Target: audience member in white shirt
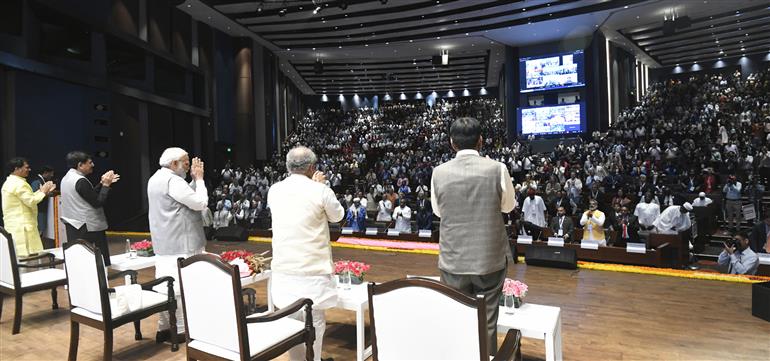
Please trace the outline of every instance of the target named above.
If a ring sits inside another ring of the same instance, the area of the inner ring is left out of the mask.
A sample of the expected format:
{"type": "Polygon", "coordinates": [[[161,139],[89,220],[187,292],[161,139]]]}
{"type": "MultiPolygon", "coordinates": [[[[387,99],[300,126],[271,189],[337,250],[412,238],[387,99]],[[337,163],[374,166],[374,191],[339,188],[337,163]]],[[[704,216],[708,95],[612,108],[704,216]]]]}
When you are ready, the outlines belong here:
{"type": "MultiPolygon", "coordinates": [[[[331,189],[325,185],[324,173],[316,171],[315,165],[317,161],[316,155],[307,147],[298,147],[289,151],[286,157],[286,166],[290,176],[272,186],[269,191],[268,204],[272,212],[273,241],[272,246],[273,251],[271,293],[275,305],[281,309],[302,298],[310,298],[313,302],[312,318],[316,336],[313,348],[315,360],[320,360],[325,329],[325,310],[337,304],[337,293],[333,279],[332,256],[328,222],[340,222],[346,212],[331,189]]],[[[304,359],[305,347],[301,345],[293,348],[289,351],[289,359],[294,360],[304,359]]],[[[304,312],[299,312],[291,317],[304,321],[304,312]]]]}
{"type": "Polygon", "coordinates": [[[393,219],[395,219],[395,227],[398,232],[403,233],[411,233],[411,223],[412,213],[410,208],[402,200],[398,200],[399,206],[394,209],[393,214],[393,219]]]}
{"type": "Polygon", "coordinates": [[[653,194],[649,192],[644,195],[644,202],[640,202],[636,207],[634,214],[638,219],[641,230],[645,231],[649,231],[654,229],[654,222],[660,214],[660,206],[653,202],[653,194]]]}
{"type": "Polygon", "coordinates": [[[527,190],[528,196],[523,202],[522,208],[523,220],[541,228],[546,227],[545,215],[546,207],[541,197],[535,194],[536,193],[535,189],[531,188],[527,190]]]}
{"type": "Polygon", "coordinates": [[[712,199],[708,198],[704,192],[700,192],[697,198],[692,202],[692,206],[695,207],[706,207],[712,203],[713,203],[712,199]]]}

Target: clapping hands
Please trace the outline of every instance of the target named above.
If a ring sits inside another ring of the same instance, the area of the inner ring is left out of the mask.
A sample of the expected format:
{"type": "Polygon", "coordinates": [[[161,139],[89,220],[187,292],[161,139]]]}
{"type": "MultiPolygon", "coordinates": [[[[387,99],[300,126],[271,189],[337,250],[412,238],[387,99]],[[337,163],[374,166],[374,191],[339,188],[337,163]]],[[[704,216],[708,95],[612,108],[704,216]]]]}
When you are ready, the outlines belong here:
{"type": "Polygon", "coordinates": [[[204,176],[204,162],[199,159],[200,158],[194,157],[196,158],[193,158],[191,163],[190,172],[191,177],[195,180],[202,180],[204,176]]]}
{"type": "Polygon", "coordinates": [[[101,180],[101,185],[105,187],[109,187],[113,184],[119,181],[120,177],[120,175],[116,173],[112,170],[110,170],[102,175],[101,180]]]}
{"type": "Polygon", "coordinates": [[[53,182],[49,181],[45,183],[38,189],[42,192],[46,194],[48,194],[54,190],[55,190],[56,186],[53,182]]]}

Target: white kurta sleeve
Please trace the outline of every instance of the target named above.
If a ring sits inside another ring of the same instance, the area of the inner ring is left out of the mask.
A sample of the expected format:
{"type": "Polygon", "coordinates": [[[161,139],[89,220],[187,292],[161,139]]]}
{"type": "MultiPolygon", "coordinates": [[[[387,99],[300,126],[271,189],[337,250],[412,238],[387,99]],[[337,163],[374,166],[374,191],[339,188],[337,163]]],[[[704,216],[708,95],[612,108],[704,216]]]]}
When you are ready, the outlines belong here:
{"type": "Polygon", "coordinates": [[[172,177],[169,181],[169,195],[175,200],[183,204],[189,208],[196,211],[202,211],[208,204],[208,199],[207,190],[203,180],[194,180],[191,184],[187,184],[181,177],[172,177]]]}

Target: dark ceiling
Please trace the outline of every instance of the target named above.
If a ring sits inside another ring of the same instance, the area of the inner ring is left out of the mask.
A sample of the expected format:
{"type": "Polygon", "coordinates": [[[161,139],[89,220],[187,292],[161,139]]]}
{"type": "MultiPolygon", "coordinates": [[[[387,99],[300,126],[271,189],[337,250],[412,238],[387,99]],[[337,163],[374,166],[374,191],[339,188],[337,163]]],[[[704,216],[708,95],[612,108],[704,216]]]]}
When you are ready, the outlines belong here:
{"type": "MultiPolygon", "coordinates": [[[[620,30],[621,34],[628,38],[662,65],[669,66],[680,64],[714,60],[748,54],[763,53],[770,51],[770,1],[757,1],[749,6],[736,9],[727,1],[723,1],[724,6],[720,12],[691,19],[691,25],[685,28],[675,29],[673,33],[664,34],[662,22],[653,27],[629,28],[620,30]]],[[[687,16],[686,11],[679,16],[687,16]]]]}
{"type": "Polygon", "coordinates": [[[306,93],[406,92],[474,89],[497,86],[498,76],[505,61],[505,45],[525,47],[538,44],[590,37],[596,31],[602,31],[609,40],[631,52],[646,65],[654,67],[762,52],[770,50],[770,0],[406,0],[188,0],[180,8],[234,36],[250,36],[277,54],[282,61],[281,69],[306,93]],[[691,18],[691,24],[667,35],[663,33],[663,17],[673,12],[691,18]],[[430,60],[444,50],[449,51],[449,66],[434,66],[430,60]],[[315,66],[316,62],[323,63],[322,70],[315,66]]]}

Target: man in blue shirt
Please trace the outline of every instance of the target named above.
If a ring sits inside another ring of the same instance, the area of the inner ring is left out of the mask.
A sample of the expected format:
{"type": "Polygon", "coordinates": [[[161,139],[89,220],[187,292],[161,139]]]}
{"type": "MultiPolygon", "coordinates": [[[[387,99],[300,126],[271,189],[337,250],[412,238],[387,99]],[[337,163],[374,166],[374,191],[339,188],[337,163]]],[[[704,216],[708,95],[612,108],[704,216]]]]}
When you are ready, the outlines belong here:
{"type": "Polygon", "coordinates": [[[719,254],[718,263],[721,266],[727,266],[727,273],[732,274],[747,274],[752,275],[756,274],[759,264],[758,256],[749,247],[749,241],[748,236],[742,232],[735,235],[732,242],[725,243],[724,250],[719,254]]]}
{"type": "Polygon", "coordinates": [[[347,212],[346,221],[347,219],[347,225],[357,232],[363,232],[365,228],[366,209],[360,203],[360,198],[353,198],[353,205],[350,206],[347,212]]]}

